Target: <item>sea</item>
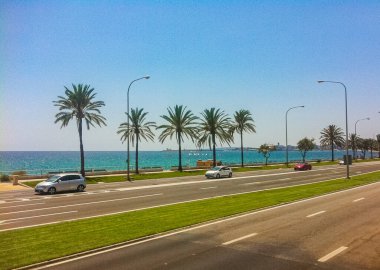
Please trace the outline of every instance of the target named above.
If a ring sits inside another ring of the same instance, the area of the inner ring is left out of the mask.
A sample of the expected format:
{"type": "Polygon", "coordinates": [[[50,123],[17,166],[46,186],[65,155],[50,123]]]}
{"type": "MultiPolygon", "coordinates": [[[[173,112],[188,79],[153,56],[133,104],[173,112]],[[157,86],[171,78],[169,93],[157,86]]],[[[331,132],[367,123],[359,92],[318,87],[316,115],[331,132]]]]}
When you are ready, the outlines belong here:
{"type": "MultiPolygon", "coordinates": [[[[50,172],[57,172],[80,171],[80,155],[79,151],[0,151],[0,173],[7,174],[17,171],[24,171],[28,174],[33,175],[43,175],[50,172]]],[[[85,151],[85,169],[89,171],[94,170],[104,170],[108,171],[127,170],[127,165],[126,161],[127,155],[127,151],[85,151]]],[[[139,168],[144,168],[161,167],[165,170],[169,170],[173,167],[178,166],[178,151],[174,150],[165,150],[163,151],[139,151],[139,168]]],[[[182,165],[185,167],[195,167],[197,160],[207,160],[212,159],[212,151],[206,150],[182,150],[182,165]]],[[[218,150],[216,153],[216,159],[227,165],[240,165],[240,150],[218,150]]],[[[244,151],[244,164],[261,164],[265,162],[263,155],[254,150],[244,151]]],[[[307,153],[306,159],[310,161],[313,160],[331,160],[331,151],[315,150],[307,153]]],[[[286,158],[286,151],[273,151],[267,163],[278,163],[285,162],[286,158]]],[[[303,159],[299,151],[289,151],[289,162],[295,162],[303,159]]],[[[133,170],[135,166],[135,151],[130,151],[131,163],[131,169],[133,170]]],[[[334,154],[335,159],[342,159],[345,151],[336,150],[334,154]]]]}

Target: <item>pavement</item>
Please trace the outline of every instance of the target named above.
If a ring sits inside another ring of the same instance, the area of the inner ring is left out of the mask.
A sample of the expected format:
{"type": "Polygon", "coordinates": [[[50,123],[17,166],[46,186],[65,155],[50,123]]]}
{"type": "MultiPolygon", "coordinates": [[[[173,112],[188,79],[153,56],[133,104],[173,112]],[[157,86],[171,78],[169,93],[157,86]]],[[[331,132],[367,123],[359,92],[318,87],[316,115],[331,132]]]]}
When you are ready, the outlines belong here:
{"type": "Polygon", "coordinates": [[[13,185],[13,183],[11,182],[0,182],[0,192],[15,191],[22,190],[26,190],[31,188],[23,185],[13,185]]]}

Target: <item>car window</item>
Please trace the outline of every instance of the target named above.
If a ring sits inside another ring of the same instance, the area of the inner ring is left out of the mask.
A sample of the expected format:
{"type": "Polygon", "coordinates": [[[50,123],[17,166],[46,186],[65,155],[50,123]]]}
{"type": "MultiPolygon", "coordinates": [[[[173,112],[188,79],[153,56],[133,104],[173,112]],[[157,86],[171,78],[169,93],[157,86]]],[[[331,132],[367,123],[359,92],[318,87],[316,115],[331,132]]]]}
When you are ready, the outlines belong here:
{"type": "Polygon", "coordinates": [[[62,176],[59,180],[63,181],[67,181],[71,179],[70,178],[67,174],[66,176],[62,176]]]}

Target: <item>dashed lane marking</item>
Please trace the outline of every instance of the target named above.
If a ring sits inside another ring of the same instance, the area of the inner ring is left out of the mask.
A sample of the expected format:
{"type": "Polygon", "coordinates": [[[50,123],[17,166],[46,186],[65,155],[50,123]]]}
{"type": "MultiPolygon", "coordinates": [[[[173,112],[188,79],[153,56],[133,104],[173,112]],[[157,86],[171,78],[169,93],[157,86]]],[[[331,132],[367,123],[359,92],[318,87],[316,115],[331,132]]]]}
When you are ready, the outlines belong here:
{"type": "Polygon", "coordinates": [[[326,212],[327,211],[320,211],[315,213],[314,213],[307,216],[307,218],[314,217],[314,216],[322,214],[326,212]]]}
{"type": "Polygon", "coordinates": [[[238,238],[222,243],[222,245],[227,246],[225,245],[229,245],[242,240],[252,237],[257,235],[257,233],[254,233],[238,238]]]}
{"type": "Polygon", "coordinates": [[[363,196],[362,198],[360,198],[353,200],[354,204],[356,202],[358,202],[365,199],[363,196]]]}
{"type": "Polygon", "coordinates": [[[318,262],[325,262],[347,249],[348,247],[343,246],[331,252],[318,260],[318,262]]]}

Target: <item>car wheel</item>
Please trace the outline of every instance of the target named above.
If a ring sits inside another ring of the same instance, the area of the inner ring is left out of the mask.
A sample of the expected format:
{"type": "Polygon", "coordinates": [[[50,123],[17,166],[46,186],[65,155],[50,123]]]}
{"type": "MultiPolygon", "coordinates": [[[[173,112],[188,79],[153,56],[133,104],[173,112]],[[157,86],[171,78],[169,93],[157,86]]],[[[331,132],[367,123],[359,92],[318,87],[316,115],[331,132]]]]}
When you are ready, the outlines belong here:
{"type": "Polygon", "coordinates": [[[79,192],[83,192],[85,188],[83,185],[79,185],[77,188],[78,193],[79,192]]]}
{"type": "Polygon", "coordinates": [[[217,179],[220,178],[220,174],[217,174],[216,177],[217,179]]]}
{"type": "Polygon", "coordinates": [[[56,193],[56,189],[53,187],[52,187],[48,189],[48,193],[51,195],[52,195],[56,193]]]}
{"type": "Polygon", "coordinates": [[[229,176],[227,177],[231,178],[232,177],[232,173],[229,173],[229,176]]]}

